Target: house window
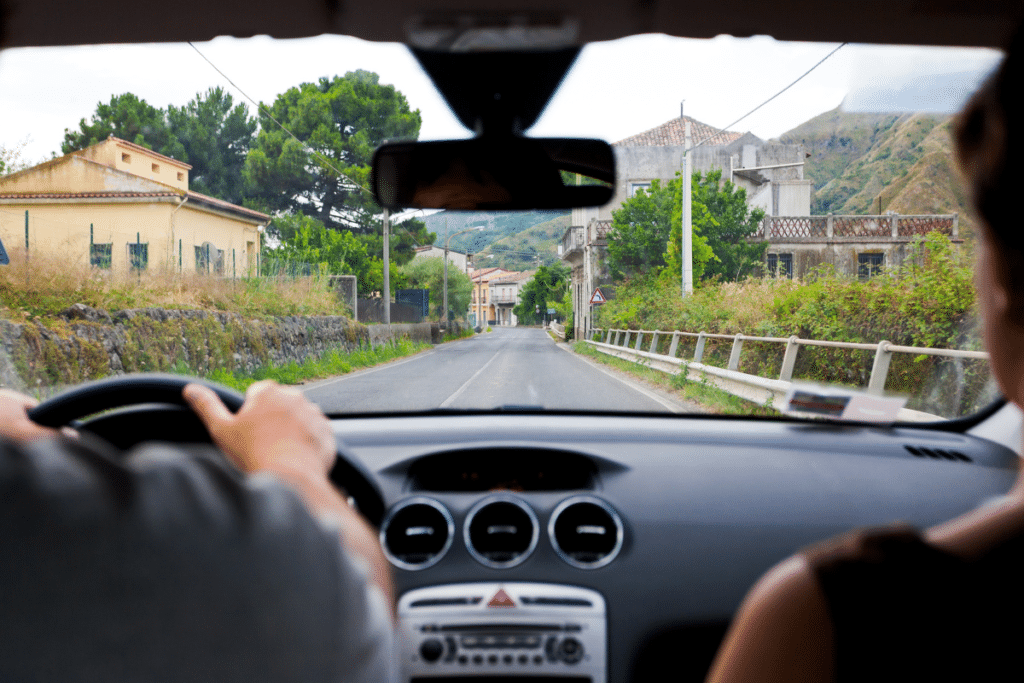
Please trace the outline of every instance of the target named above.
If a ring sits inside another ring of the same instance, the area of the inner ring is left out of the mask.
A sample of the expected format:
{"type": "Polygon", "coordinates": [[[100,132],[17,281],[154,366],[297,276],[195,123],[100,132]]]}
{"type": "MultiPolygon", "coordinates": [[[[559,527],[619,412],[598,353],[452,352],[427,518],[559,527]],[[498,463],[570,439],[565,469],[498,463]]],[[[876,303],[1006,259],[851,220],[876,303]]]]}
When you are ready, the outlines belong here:
{"type": "Polygon", "coordinates": [[[93,243],[90,247],[90,263],[93,267],[105,269],[110,269],[112,260],[112,243],[98,244],[93,243]]]}
{"type": "Polygon", "coordinates": [[[768,274],[774,277],[784,277],[792,279],[793,275],[793,270],[792,253],[785,253],[777,254],[769,253],[767,256],[768,274]]]}
{"type": "Polygon", "coordinates": [[[126,153],[122,153],[121,156],[121,161],[124,163],[131,163],[131,158],[130,154],[126,153]]]}
{"type": "Polygon", "coordinates": [[[184,173],[182,172],[178,172],[177,175],[177,180],[180,181],[184,181],[184,173]]]}
{"type": "Polygon", "coordinates": [[[159,164],[153,163],[151,167],[152,168],[152,172],[157,173],[161,170],[160,169],[159,164]]]}
{"type": "Polygon", "coordinates": [[[128,243],[128,249],[129,263],[132,270],[146,270],[148,266],[148,243],[128,243]]]}
{"type": "Polygon", "coordinates": [[[208,272],[208,265],[204,249],[200,246],[195,246],[195,268],[197,272],[208,272]]]}
{"type": "Polygon", "coordinates": [[[881,270],[884,265],[884,253],[863,253],[858,255],[858,278],[862,280],[867,280],[880,274],[881,270]]]}
{"type": "Polygon", "coordinates": [[[649,192],[651,186],[651,182],[647,181],[641,182],[633,182],[629,183],[629,197],[633,197],[639,189],[642,189],[649,192]]]}

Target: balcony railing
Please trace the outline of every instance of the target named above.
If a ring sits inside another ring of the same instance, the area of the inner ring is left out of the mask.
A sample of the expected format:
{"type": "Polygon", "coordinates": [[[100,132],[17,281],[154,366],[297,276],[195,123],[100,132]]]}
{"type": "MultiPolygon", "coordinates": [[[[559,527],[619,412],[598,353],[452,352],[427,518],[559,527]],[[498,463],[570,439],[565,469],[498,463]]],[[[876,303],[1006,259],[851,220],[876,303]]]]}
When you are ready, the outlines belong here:
{"type": "Polygon", "coordinates": [[[843,242],[884,241],[905,242],[934,231],[958,239],[958,215],[908,215],[891,214],[887,215],[769,216],[763,219],[754,237],[758,240],[796,242],[843,242]]]}
{"type": "Polygon", "coordinates": [[[561,251],[560,255],[563,260],[566,259],[571,255],[581,253],[585,245],[584,227],[580,226],[572,226],[567,229],[562,238],[561,251]]]}

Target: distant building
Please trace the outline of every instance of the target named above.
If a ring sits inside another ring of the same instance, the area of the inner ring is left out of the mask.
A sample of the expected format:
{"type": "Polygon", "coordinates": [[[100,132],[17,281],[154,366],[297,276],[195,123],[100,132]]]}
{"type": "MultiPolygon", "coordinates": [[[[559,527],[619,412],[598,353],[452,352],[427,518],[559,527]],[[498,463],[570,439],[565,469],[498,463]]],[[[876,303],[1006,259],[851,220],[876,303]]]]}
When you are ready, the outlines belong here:
{"type": "Polygon", "coordinates": [[[516,273],[496,267],[479,269],[471,270],[469,275],[473,284],[469,316],[471,324],[483,327],[489,324],[496,324],[497,309],[490,295],[490,281],[516,273]]]}
{"type": "MultiPolygon", "coordinates": [[[[415,248],[415,253],[413,260],[428,258],[444,258],[444,248],[434,245],[428,245],[415,248]]],[[[467,254],[448,249],[448,256],[449,262],[461,271],[468,273],[469,267],[469,258],[467,254]]]]}
{"type": "Polygon", "coordinates": [[[802,145],[788,145],[764,141],[748,132],[721,131],[691,118],[681,116],[654,128],[621,140],[613,145],[616,161],[617,182],[612,201],[603,207],[573,209],[570,226],[563,235],[561,256],[572,268],[572,290],[574,321],[566,321],[574,326],[577,339],[592,325],[590,299],[596,286],[610,281],[605,261],[606,245],[613,212],[640,189],[650,188],[654,180],[667,184],[682,168],[683,155],[686,148],[686,129],[689,122],[692,166],[693,173],[721,170],[723,180],[729,180],[745,191],[750,208],[761,208],[769,215],[809,215],[812,181],[803,179],[803,164],[808,155],[802,145]]]}
{"type": "Polygon", "coordinates": [[[909,256],[912,243],[931,232],[937,232],[950,236],[955,243],[960,242],[957,215],[926,215],[906,216],[892,213],[883,215],[813,216],[767,216],[762,222],[754,239],[769,242],[766,258],[766,271],[779,277],[800,278],[816,267],[826,265],[847,276],[868,279],[885,269],[901,265],[909,256]]]}
{"type": "Polygon", "coordinates": [[[536,271],[526,271],[506,275],[491,279],[488,284],[490,291],[490,299],[495,311],[496,324],[500,326],[517,326],[518,318],[513,311],[514,307],[519,303],[520,293],[525,284],[531,280],[536,271]]]}
{"type": "Polygon", "coordinates": [[[112,137],[101,143],[4,177],[0,177],[0,237],[9,250],[23,250],[27,238],[31,254],[45,254],[75,259],[101,269],[163,269],[171,271],[208,272],[227,276],[257,273],[261,233],[271,218],[265,214],[188,190],[189,165],[127,141],[112,137]]]}

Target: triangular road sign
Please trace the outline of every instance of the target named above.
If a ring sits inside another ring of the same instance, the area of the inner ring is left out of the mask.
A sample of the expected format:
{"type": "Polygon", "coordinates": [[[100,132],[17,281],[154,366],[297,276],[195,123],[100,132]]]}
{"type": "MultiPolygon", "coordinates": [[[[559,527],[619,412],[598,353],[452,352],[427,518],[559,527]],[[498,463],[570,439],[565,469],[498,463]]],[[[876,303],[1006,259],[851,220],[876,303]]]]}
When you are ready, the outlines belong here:
{"type": "Polygon", "coordinates": [[[589,303],[592,304],[602,304],[606,302],[606,298],[598,286],[594,291],[589,303]]]}

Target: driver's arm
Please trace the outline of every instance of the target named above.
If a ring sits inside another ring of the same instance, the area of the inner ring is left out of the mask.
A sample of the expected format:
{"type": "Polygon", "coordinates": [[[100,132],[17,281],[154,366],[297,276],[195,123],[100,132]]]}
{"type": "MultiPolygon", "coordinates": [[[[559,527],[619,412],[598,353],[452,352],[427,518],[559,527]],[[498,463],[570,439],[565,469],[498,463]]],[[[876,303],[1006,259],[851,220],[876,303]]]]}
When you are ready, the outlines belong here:
{"type": "Polygon", "coordinates": [[[370,576],[394,609],[394,594],[388,565],[372,527],[350,506],[328,478],[337,454],[335,438],[329,422],[320,410],[296,391],[284,388],[271,381],[262,381],[249,386],[244,404],[237,414],[232,414],[212,391],[202,385],[192,384],[185,388],[184,397],[206,426],[215,442],[242,471],[251,474],[266,472],[276,477],[299,493],[307,506],[315,515],[340,527],[345,547],[368,564],[370,576]]]}

